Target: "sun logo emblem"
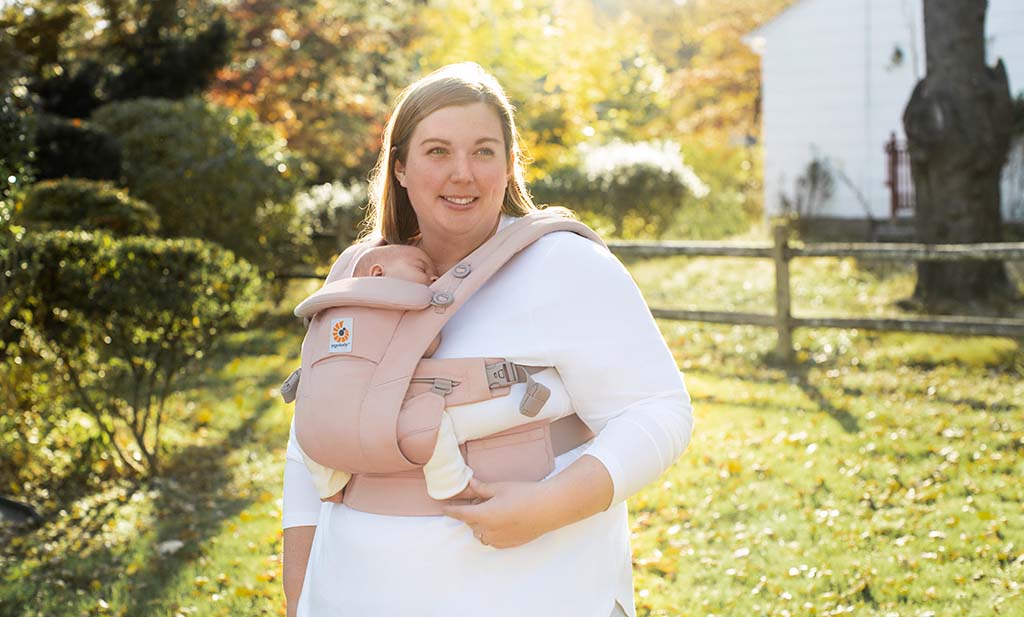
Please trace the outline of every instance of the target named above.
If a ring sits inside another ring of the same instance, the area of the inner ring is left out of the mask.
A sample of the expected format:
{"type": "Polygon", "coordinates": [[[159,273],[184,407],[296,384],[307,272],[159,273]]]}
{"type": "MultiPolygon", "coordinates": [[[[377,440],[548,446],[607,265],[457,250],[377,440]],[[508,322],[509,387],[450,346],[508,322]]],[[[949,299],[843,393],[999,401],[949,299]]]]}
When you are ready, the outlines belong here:
{"type": "Polygon", "coordinates": [[[334,325],[332,332],[332,337],[335,342],[340,343],[344,343],[348,341],[350,337],[350,332],[345,326],[343,321],[340,321],[334,325]]]}

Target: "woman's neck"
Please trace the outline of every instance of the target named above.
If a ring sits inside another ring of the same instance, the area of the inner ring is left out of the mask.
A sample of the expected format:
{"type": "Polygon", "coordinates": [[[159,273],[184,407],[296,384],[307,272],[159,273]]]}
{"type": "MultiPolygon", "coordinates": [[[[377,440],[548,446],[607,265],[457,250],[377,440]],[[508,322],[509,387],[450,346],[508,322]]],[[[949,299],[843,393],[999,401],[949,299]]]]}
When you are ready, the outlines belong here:
{"type": "Polygon", "coordinates": [[[442,275],[475,250],[496,233],[500,223],[500,214],[491,228],[484,233],[456,237],[456,238],[427,235],[421,235],[418,245],[433,261],[439,275],[442,275]]]}

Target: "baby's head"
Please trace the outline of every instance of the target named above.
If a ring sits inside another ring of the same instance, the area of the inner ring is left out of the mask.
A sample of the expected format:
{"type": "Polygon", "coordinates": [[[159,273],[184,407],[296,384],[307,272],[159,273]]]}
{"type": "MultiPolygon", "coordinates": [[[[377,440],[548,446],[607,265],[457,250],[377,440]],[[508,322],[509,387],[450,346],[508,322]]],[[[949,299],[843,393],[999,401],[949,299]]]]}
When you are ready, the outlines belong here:
{"type": "Polygon", "coordinates": [[[429,285],[437,279],[436,268],[432,261],[422,249],[413,246],[397,244],[393,244],[372,248],[365,252],[356,263],[353,276],[360,277],[388,276],[425,285],[429,285]]]}

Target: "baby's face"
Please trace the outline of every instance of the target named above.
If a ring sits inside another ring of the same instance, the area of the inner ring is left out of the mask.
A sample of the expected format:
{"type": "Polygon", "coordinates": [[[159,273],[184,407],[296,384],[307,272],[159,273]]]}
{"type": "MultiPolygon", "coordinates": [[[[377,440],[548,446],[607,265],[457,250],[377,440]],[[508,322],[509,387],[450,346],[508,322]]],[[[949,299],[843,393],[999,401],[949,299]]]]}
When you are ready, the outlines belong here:
{"type": "Polygon", "coordinates": [[[396,246],[394,250],[387,251],[387,257],[379,262],[383,269],[383,276],[393,277],[425,285],[430,285],[438,278],[434,264],[426,254],[419,248],[408,246],[396,246]]]}

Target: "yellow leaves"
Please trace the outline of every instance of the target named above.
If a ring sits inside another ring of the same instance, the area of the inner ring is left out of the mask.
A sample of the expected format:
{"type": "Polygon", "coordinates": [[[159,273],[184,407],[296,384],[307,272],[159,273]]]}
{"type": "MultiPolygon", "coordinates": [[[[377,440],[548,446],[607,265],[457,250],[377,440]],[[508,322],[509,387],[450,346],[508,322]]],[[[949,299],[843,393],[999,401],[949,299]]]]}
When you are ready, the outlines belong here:
{"type": "Polygon", "coordinates": [[[213,413],[208,407],[204,407],[196,413],[195,420],[198,425],[203,426],[208,425],[212,421],[213,417],[213,413]]]}
{"type": "Polygon", "coordinates": [[[267,569],[262,573],[257,576],[257,580],[261,582],[272,582],[277,579],[278,574],[277,571],[267,569]]]}

